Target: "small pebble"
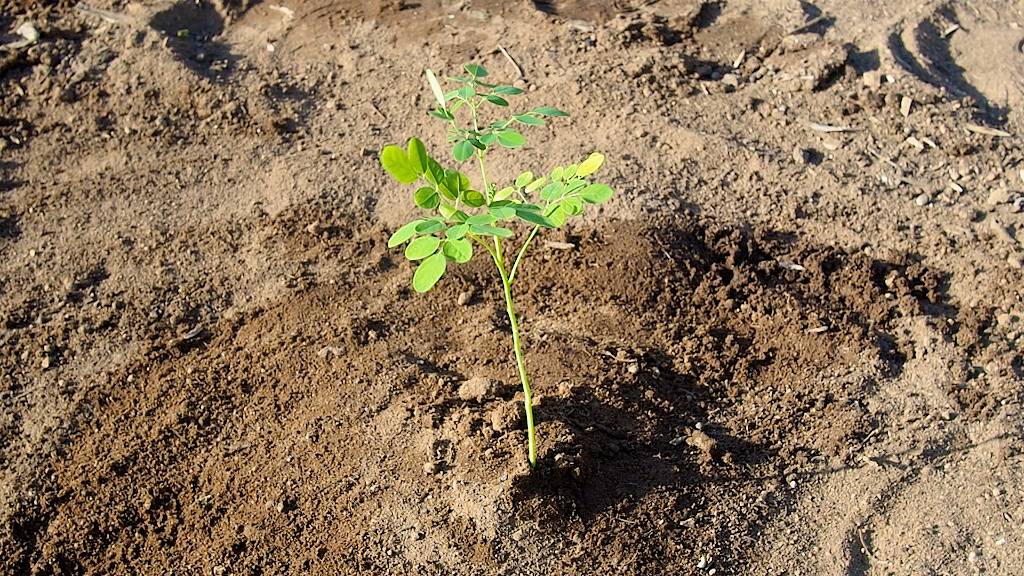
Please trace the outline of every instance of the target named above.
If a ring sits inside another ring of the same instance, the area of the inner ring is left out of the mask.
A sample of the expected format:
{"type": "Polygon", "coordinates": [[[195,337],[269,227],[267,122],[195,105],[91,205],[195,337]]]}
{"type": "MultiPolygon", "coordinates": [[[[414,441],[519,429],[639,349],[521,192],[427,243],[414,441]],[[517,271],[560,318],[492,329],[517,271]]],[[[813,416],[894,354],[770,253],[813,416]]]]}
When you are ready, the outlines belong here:
{"type": "Polygon", "coordinates": [[[432,475],[438,473],[438,467],[437,463],[432,461],[428,461],[423,464],[423,470],[426,475],[432,475]]]}
{"type": "Polygon", "coordinates": [[[927,205],[931,202],[931,197],[926,193],[922,193],[915,198],[915,202],[918,206],[923,207],[927,205]]]}
{"type": "Polygon", "coordinates": [[[462,306],[466,306],[471,302],[473,294],[471,291],[462,291],[458,296],[457,303],[462,306]]]}

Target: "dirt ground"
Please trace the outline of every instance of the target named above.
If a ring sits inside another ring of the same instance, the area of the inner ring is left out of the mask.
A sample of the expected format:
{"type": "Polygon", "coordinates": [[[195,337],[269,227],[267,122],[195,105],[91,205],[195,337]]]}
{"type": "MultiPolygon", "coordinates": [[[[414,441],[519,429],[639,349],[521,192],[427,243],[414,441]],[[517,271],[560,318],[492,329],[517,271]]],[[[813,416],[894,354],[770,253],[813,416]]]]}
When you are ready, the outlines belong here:
{"type": "Polygon", "coordinates": [[[662,1],[343,0],[91,2],[0,0],[0,46],[17,42],[19,25],[34,22],[40,38],[34,45],[0,50],[0,564],[9,575],[132,574],[708,574],[819,575],[1024,574],[1024,358],[1024,159],[1018,134],[1024,132],[1024,6],[1007,0],[877,2],[776,0],[662,1]],[[538,245],[517,288],[539,428],[541,466],[532,474],[526,466],[521,401],[496,274],[482,257],[450,274],[427,296],[411,291],[411,265],[384,241],[414,211],[407,194],[382,173],[376,152],[415,134],[436,151],[444,126],[425,115],[432,102],[421,69],[453,72],[470,60],[525,89],[525,103],[559,106],[573,116],[531,132],[527,148],[495,157],[492,172],[504,179],[604,151],[614,201],[538,245]]]}

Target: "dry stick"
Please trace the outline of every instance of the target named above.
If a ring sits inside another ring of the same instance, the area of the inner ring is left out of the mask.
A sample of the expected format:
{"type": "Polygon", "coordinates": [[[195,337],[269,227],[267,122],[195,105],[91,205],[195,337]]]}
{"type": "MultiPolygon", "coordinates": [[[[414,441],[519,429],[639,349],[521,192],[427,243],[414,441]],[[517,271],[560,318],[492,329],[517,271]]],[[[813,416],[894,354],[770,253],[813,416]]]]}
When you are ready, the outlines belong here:
{"type": "Polygon", "coordinates": [[[525,75],[523,69],[504,47],[499,44],[498,47],[499,50],[515,68],[520,79],[525,78],[525,75]]]}

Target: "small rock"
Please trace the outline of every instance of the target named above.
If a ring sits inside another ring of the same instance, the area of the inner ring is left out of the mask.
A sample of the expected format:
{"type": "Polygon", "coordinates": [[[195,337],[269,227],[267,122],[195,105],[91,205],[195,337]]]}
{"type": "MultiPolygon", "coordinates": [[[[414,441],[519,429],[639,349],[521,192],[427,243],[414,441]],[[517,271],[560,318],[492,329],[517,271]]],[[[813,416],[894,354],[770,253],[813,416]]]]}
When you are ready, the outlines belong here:
{"type": "Polygon", "coordinates": [[[1008,228],[999,223],[998,220],[993,217],[989,217],[988,219],[990,231],[992,232],[995,237],[1003,241],[1011,244],[1015,243],[1013,236],[1008,228]]]}
{"type": "Polygon", "coordinates": [[[51,358],[49,356],[45,356],[42,360],[41,364],[41,368],[45,370],[50,368],[52,364],[51,358]]]}
{"type": "Polygon", "coordinates": [[[490,397],[499,389],[498,382],[492,379],[483,377],[474,377],[464,382],[459,386],[458,393],[459,398],[466,401],[472,401],[481,402],[490,397]]]}
{"type": "Polygon", "coordinates": [[[900,112],[905,118],[909,116],[913,102],[912,98],[904,95],[901,99],[900,106],[900,112]]]}
{"type": "Polygon", "coordinates": [[[1004,188],[993,188],[990,192],[985,203],[989,206],[995,206],[1010,202],[1010,194],[1008,190],[1004,188]]]}
{"type": "Polygon", "coordinates": [[[1011,254],[1007,259],[1007,263],[1011,268],[1016,269],[1024,269],[1024,258],[1011,254]]]}
{"type": "Polygon", "coordinates": [[[505,432],[520,428],[524,417],[518,402],[511,401],[507,401],[501,403],[492,410],[490,414],[490,420],[492,428],[497,432],[505,432]]]}
{"type": "Polygon", "coordinates": [[[707,463],[714,459],[718,453],[718,443],[706,433],[697,429],[689,435],[686,440],[687,444],[698,449],[701,453],[701,461],[707,463]]]}
{"type": "Polygon", "coordinates": [[[727,92],[731,92],[736,90],[739,86],[740,81],[738,76],[736,74],[728,73],[722,77],[721,82],[725,87],[727,92]]]}
{"type": "Polygon", "coordinates": [[[805,165],[809,163],[810,157],[810,152],[806,149],[800,146],[796,146],[792,153],[792,157],[795,163],[801,165],[805,165]]]}
{"type": "Polygon", "coordinates": [[[462,291],[458,296],[457,303],[462,306],[467,306],[471,302],[473,295],[473,291],[462,291]]]}
{"type": "Polygon", "coordinates": [[[882,81],[882,75],[880,71],[875,70],[866,72],[863,74],[862,79],[863,84],[868,88],[872,90],[877,90],[881,87],[882,81]]]}
{"type": "Polygon", "coordinates": [[[439,471],[439,467],[437,463],[433,461],[428,461],[423,464],[422,469],[426,475],[431,475],[435,474],[439,471]]]}
{"type": "Polygon", "coordinates": [[[923,207],[928,205],[931,201],[931,197],[926,193],[922,193],[915,198],[915,202],[918,206],[923,207]]]}

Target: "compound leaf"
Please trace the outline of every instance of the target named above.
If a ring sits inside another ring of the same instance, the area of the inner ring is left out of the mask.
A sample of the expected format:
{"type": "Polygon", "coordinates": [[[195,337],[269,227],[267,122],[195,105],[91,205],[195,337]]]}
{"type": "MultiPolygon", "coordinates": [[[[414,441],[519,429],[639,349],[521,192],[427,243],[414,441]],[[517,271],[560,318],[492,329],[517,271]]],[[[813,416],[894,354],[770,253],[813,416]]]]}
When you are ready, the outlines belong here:
{"type": "Polygon", "coordinates": [[[487,213],[477,214],[469,217],[466,221],[466,223],[472,226],[475,225],[491,225],[496,221],[496,217],[491,214],[487,213]]]}
{"type": "Polygon", "coordinates": [[[420,236],[414,240],[406,247],[405,254],[406,258],[410,260],[421,260],[435,253],[440,245],[441,240],[434,236],[420,236]]]}
{"type": "Polygon", "coordinates": [[[440,279],[443,275],[446,269],[447,259],[443,253],[435,253],[424,260],[417,268],[414,274],[412,283],[414,288],[417,292],[422,293],[429,291],[440,279]]]}

